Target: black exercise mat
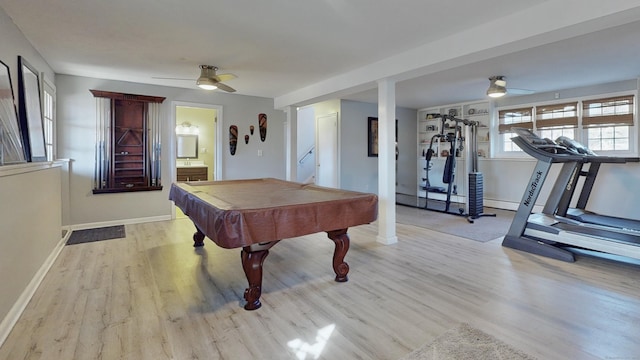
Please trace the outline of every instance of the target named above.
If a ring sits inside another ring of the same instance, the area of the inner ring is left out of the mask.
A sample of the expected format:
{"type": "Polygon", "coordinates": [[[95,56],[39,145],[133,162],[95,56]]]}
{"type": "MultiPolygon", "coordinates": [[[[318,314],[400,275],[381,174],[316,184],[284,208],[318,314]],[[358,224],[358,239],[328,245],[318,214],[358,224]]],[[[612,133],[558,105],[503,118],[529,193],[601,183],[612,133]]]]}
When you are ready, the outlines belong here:
{"type": "Polygon", "coordinates": [[[68,240],[66,244],[69,245],[92,242],[111,239],[122,238],[126,237],[126,234],[124,225],[118,225],[107,227],[98,228],[79,230],[74,230],[68,240]]]}

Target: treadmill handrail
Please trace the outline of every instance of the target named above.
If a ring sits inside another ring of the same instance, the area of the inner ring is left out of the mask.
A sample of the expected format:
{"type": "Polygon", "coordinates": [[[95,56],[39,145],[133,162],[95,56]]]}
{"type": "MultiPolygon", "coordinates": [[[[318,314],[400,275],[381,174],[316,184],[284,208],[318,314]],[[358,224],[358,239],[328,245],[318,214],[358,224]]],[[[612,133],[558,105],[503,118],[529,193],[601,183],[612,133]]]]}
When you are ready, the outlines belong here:
{"type": "Polygon", "coordinates": [[[517,137],[512,138],[512,141],[524,151],[528,154],[537,159],[541,161],[553,163],[572,162],[586,162],[586,156],[563,153],[559,154],[546,151],[539,148],[535,146],[518,135],[517,137]]]}
{"type": "Polygon", "coordinates": [[[630,161],[630,158],[620,157],[605,156],[595,155],[587,155],[586,157],[586,161],[584,162],[603,163],[625,163],[630,161]]]}
{"type": "Polygon", "coordinates": [[[554,163],[576,161],[586,163],[594,162],[595,163],[615,163],[638,162],[640,158],[628,157],[619,157],[572,153],[568,148],[562,145],[549,143],[526,128],[514,127],[510,129],[518,135],[512,139],[516,144],[528,154],[540,160],[554,163]],[[555,149],[566,152],[552,153],[544,149],[555,149]]]}

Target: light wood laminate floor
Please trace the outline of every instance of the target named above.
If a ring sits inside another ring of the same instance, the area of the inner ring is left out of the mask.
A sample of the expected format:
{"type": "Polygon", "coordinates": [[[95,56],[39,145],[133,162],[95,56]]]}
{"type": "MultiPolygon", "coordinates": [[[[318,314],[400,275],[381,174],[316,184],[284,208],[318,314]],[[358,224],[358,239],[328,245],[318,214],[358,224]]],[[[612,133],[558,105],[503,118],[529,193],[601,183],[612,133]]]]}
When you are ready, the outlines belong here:
{"type": "Polygon", "coordinates": [[[205,247],[197,250],[192,247],[193,224],[187,219],[126,226],[127,238],[65,247],[0,351],[0,359],[179,359],[398,359],[464,321],[539,359],[640,359],[640,264],[581,255],[576,263],[565,263],[501,247],[500,238],[483,244],[413,226],[397,224],[398,244],[386,246],[376,243],[376,225],[367,225],[350,229],[351,247],[346,258],[351,268],[348,283],[335,283],[331,263],[333,244],[323,233],[282,241],[272,249],[265,262],[261,310],[244,311],[241,300],[247,283],[240,262],[239,249],[225,250],[206,240],[205,247]]]}

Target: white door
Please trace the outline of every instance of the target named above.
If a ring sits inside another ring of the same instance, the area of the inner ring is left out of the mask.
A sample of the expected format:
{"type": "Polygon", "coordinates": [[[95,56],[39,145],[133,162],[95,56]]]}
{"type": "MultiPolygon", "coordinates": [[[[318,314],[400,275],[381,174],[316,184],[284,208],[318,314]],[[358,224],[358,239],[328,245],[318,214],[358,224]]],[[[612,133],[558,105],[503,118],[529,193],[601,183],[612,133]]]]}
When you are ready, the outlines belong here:
{"type": "Polygon", "coordinates": [[[316,117],[316,163],[317,167],[315,184],[322,186],[339,188],[338,173],[338,114],[334,113],[328,115],[316,117]]]}

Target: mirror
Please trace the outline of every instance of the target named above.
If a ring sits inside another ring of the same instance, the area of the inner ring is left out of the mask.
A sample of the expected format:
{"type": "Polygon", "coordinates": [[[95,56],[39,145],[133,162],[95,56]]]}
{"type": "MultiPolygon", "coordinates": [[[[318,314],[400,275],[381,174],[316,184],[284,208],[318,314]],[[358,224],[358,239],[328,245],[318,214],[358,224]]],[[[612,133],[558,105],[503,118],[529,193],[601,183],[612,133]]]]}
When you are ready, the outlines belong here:
{"type": "Polygon", "coordinates": [[[198,135],[188,134],[177,134],[177,158],[198,158],[198,135]]]}
{"type": "Polygon", "coordinates": [[[4,62],[0,61],[0,165],[8,164],[21,163],[25,162],[25,158],[22,143],[16,109],[14,102],[13,90],[8,66],[4,62]]]}
{"type": "Polygon", "coordinates": [[[43,120],[41,109],[41,105],[39,81],[38,71],[19,55],[19,73],[19,91],[20,95],[19,100],[20,124],[27,160],[32,162],[39,161],[47,161],[44,133],[43,120]]]}

